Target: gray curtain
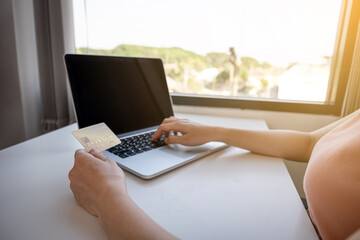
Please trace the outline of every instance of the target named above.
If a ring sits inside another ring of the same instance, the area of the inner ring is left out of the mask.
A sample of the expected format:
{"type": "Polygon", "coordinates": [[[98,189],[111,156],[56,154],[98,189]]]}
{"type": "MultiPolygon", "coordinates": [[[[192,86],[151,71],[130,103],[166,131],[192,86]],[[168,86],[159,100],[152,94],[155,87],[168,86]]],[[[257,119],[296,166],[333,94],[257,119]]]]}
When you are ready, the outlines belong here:
{"type": "Polygon", "coordinates": [[[72,2],[71,0],[34,0],[34,9],[36,34],[41,92],[43,107],[43,114],[42,125],[45,131],[50,131],[64,126],[75,121],[65,67],[63,57],[65,53],[72,53],[75,51],[74,40],[72,2]]]}

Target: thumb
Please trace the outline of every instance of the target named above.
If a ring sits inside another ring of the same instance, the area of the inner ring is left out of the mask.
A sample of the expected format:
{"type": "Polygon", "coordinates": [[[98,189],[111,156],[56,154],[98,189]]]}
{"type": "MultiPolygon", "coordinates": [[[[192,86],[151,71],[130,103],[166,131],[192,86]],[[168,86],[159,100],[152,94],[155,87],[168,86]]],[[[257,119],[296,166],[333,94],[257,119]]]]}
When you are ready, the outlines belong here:
{"type": "Polygon", "coordinates": [[[95,157],[104,161],[108,160],[108,158],[103,155],[104,154],[100,152],[93,148],[94,149],[92,149],[88,152],[95,157]]]}

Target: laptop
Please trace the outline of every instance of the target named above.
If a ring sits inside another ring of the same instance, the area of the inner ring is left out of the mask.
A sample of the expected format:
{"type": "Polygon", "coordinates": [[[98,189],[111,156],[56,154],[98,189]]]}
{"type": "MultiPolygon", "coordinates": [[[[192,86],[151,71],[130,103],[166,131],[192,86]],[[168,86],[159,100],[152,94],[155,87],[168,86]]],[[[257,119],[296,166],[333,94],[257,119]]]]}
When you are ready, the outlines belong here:
{"type": "Polygon", "coordinates": [[[166,145],[164,141],[164,136],[156,142],[151,142],[151,138],[164,118],[174,116],[171,99],[168,89],[162,60],[158,58],[150,58],[91,55],[65,54],[65,60],[78,126],[82,128],[103,122],[114,132],[122,143],[105,151],[104,155],[113,160],[122,168],[144,179],[150,179],[227,146],[223,143],[211,142],[197,147],[187,147],[176,144],[166,145]]]}

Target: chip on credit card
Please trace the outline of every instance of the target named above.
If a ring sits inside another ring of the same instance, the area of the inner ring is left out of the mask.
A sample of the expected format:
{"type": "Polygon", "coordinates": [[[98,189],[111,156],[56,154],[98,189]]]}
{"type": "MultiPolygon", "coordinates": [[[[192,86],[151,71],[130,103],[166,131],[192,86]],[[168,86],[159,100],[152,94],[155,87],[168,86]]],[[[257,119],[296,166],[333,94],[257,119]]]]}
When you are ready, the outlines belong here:
{"type": "Polygon", "coordinates": [[[78,130],[73,131],[72,133],[85,149],[86,151],[90,151],[93,148],[100,152],[101,152],[112,147],[121,143],[119,139],[111,130],[105,123],[100,123],[88,127],[82,128],[78,130]]]}

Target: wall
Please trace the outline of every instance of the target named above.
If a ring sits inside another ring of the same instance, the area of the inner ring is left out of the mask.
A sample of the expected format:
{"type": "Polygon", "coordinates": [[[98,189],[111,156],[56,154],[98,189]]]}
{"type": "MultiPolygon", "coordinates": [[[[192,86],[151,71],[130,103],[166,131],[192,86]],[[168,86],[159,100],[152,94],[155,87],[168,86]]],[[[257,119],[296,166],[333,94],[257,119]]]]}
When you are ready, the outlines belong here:
{"type": "MultiPolygon", "coordinates": [[[[323,115],[312,114],[294,113],[280,112],[268,111],[248,110],[225,108],[196,107],[195,107],[175,105],[174,108],[175,113],[182,113],[205,114],[219,116],[224,116],[244,118],[264,119],[270,129],[288,129],[302,131],[311,131],[317,129],[326,125],[339,119],[337,116],[323,115]]],[[[305,198],[305,194],[303,188],[303,179],[307,164],[303,163],[284,160],[286,166],[297,190],[299,194],[302,198],[305,198]]]]}

